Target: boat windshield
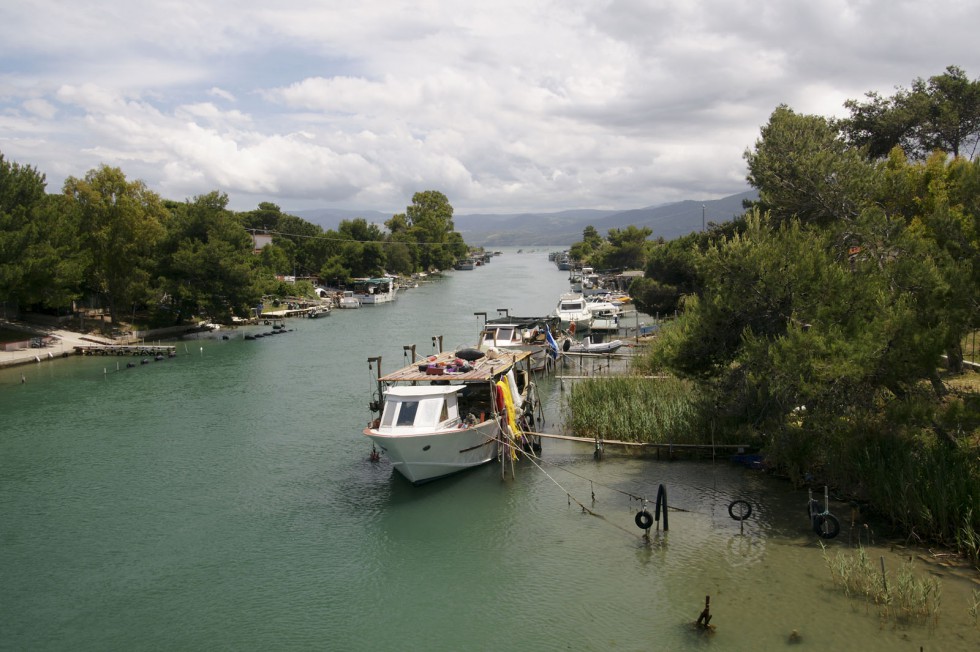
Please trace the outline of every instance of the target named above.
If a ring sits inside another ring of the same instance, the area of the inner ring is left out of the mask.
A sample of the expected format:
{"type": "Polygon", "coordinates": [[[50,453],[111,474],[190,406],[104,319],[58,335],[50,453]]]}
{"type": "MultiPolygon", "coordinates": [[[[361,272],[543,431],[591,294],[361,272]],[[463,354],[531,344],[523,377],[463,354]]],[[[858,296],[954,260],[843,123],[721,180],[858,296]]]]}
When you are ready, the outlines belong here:
{"type": "Polygon", "coordinates": [[[446,422],[458,415],[455,395],[451,394],[447,396],[411,397],[394,397],[386,402],[380,427],[433,427],[446,422]]]}
{"type": "Polygon", "coordinates": [[[582,303],[577,301],[575,302],[563,302],[561,305],[560,310],[565,311],[577,311],[582,309],[582,303]]]}

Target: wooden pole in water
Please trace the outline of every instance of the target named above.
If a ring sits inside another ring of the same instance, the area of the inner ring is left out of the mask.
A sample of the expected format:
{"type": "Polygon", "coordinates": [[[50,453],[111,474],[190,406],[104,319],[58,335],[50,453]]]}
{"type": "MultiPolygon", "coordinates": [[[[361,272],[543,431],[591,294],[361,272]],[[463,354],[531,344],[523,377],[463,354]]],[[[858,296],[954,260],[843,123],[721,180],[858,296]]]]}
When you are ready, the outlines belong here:
{"type": "Polygon", "coordinates": [[[699,616],[697,620],[696,624],[700,627],[707,629],[709,626],[710,621],[712,617],[710,614],[710,595],[706,595],[705,601],[705,605],[704,609],[699,616]]]}

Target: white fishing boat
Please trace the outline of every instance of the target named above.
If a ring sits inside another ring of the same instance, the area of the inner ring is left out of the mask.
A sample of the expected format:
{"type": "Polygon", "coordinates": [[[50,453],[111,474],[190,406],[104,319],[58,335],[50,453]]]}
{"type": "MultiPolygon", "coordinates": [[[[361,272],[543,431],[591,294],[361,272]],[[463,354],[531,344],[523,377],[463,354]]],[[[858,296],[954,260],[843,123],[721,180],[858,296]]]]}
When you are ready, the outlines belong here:
{"type": "Polygon", "coordinates": [[[560,346],[555,337],[559,330],[559,321],[557,317],[517,317],[505,316],[486,321],[480,332],[477,348],[484,352],[494,349],[505,351],[523,350],[531,353],[530,365],[531,371],[542,371],[559,356],[560,346]]]}
{"type": "Polygon", "coordinates": [[[342,309],[356,309],[360,307],[360,300],[357,298],[352,290],[348,290],[343,292],[338,301],[338,307],[342,309]]]}
{"type": "Polygon", "coordinates": [[[360,278],[354,280],[354,295],[359,301],[360,305],[370,305],[390,302],[394,301],[396,297],[397,287],[393,278],[387,277],[381,278],[360,278]]]}
{"type": "Polygon", "coordinates": [[[414,484],[420,484],[485,464],[533,444],[524,431],[532,432],[536,394],[525,366],[530,354],[523,351],[484,354],[472,348],[454,353],[443,353],[386,375],[381,375],[379,358],[371,359],[378,362],[378,395],[370,407],[381,415],[362,431],[391,461],[396,470],[414,484]]]}
{"type": "Polygon", "coordinates": [[[592,315],[582,294],[574,293],[566,293],[561,295],[555,310],[550,314],[560,319],[560,328],[573,332],[585,332],[591,327],[592,315]]]}

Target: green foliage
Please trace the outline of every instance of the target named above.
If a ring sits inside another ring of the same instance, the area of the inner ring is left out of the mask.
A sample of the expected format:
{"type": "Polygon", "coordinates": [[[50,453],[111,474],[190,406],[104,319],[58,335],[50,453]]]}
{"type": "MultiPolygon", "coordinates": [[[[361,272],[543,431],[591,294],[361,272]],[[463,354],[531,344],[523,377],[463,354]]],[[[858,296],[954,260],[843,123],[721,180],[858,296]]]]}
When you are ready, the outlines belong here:
{"type": "Polygon", "coordinates": [[[826,547],[821,543],[824,558],[834,584],[840,587],[847,596],[863,599],[876,608],[880,617],[884,619],[895,619],[901,622],[935,625],[938,621],[941,606],[942,590],[941,582],[937,578],[917,576],[912,558],[903,563],[896,578],[889,575],[883,566],[884,562],[877,563],[872,561],[863,547],[859,547],[856,553],[850,555],[841,551],[831,558],[826,547]]]}
{"type": "Polygon", "coordinates": [[[671,443],[703,443],[696,440],[698,431],[691,426],[696,414],[693,402],[695,398],[688,383],[675,379],[654,380],[629,377],[614,377],[584,380],[573,384],[569,400],[571,429],[579,436],[625,441],[671,443]]]}
{"type": "MultiPolygon", "coordinates": [[[[224,194],[213,192],[172,207],[167,236],[162,245],[158,302],[170,306],[169,313],[173,321],[199,316],[218,321],[227,321],[231,315],[246,316],[262,295],[261,289],[254,276],[255,264],[251,238],[239,221],[227,208],[228,198],[224,194]]],[[[277,249],[273,246],[268,254],[263,250],[263,256],[271,256],[277,249]]]]}
{"type": "Polygon", "coordinates": [[[923,159],[937,149],[957,157],[964,153],[969,159],[975,155],[980,131],[980,79],[971,81],[963,70],[955,66],[949,66],[944,73],[925,80],[921,78],[914,80],[911,89],[899,88],[893,97],[884,98],[876,93],[866,93],[867,102],[848,100],[845,104],[851,115],[840,124],[851,143],[865,150],[868,156],[873,159],[886,157],[894,147],[900,147],[911,156],[923,159]]]}
{"type": "Polygon", "coordinates": [[[11,303],[52,308],[67,306],[81,294],[78,289],[86,263],[85,254],[78,245],[78,231],[71,219],[69,208],[61,197],[45,195],[45,176],[32,167],[7,162],[0,153],[0,296],[11,303]]]}
{"type": "Polygon", "coordinates": [[[780,221],[795,218],[807,224],[825,225],[837,220],[856,218],[866,202],[874,182],[874,168],[864,158],[861,152],[846,143],[835,126],[824,117],[801,115],[781,105],[773,113],[768,124],[764,126],[754,149],[745,153],[749,171],[748,182],[759,190],[759,207],[780,221]]]}
{"type": "Polygon", "coordinates": [[[70,177],[65,181],[63,192],[73,204],[72,210],[77,211],[78,229],[82,247],[91,255],[85,275],[87,288],[104,296],[114,321],[131,310],[135,302],[145,296],[150,281],[155,275],[154,249],[165,233],[164,225],[169,216],[159,196],[148,190],[142,181],[128,182],[120,169],[103,166],[89,172],[84,179],[70,177]]]}

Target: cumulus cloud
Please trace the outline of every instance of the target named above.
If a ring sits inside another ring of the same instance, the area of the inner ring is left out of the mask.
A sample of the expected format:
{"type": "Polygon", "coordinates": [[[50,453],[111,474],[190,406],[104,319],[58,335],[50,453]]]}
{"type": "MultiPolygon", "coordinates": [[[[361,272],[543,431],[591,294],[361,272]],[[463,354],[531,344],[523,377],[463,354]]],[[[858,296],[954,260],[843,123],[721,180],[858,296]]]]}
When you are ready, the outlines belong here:
{"type": "Polygon", "coordinates": [[[743,0],[562,0],[503,0],[479,6],[465,0],[328,2],[229,0],[209,2],[132,3],[124,0],[77,0],[66,13],[60,0],[39,0],[0,8],[0,122],[4,157],[37,167],[57,183],[68,174],[79,176],[101,163],[117,166],[168,198],[180,199],[217,190],[228,193],[233,209],[251,209],[257,201],[272,201],[287,209],[339,206],[386,211],[401,211],[415,191],[435,188],[447,194],[458,213],[544,211],[571,208],[631,208],[675,200],[719,197],[746,189],[743,155],[779,103],[803,112],[841,116],[843,101],[873,90],[885,93],[958,64],[974,77],[980,75],[980,62],[971,45],[980,10],[975,4],[884,0],[760,3],[743,0]],[[930,47],[910,47],[910,24],[918,42],[930,47]]]}

